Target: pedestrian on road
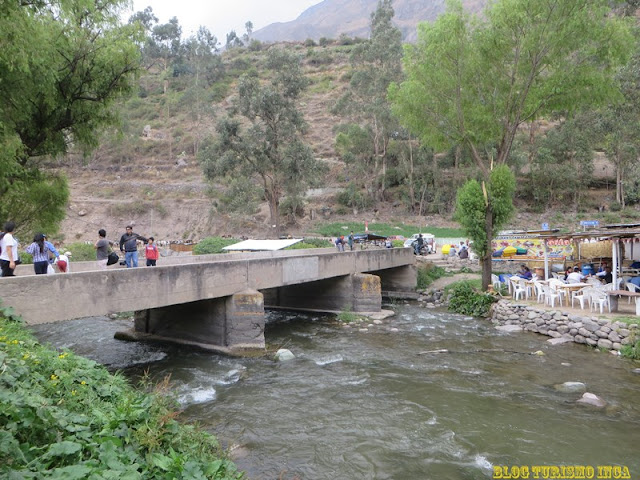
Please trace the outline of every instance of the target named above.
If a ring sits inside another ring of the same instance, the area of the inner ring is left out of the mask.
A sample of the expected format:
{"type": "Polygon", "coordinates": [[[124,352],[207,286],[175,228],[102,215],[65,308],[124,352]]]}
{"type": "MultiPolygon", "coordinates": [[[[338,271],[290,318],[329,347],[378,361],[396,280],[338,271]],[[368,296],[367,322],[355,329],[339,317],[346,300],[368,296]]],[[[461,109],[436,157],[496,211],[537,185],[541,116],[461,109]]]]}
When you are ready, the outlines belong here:
{"type": "Polygon", "coordinates": [[[26,252],[32,255],[33,261],[34,271],[36,275],[47,274],[47,270],[49,263],[50,253],[53,253],[46,244],[44,234],[39,233],[34,236],[33,241],[26,249],[26,252]]]}
{"type": "Polygon", "coordinates": [[[0,236],[0,265],[3,277],[15,276],[14,271],[16,266],[19,262],[18,242],[13,235],[13,231],[15,230],[15,222],[9,221],[4,224],[4,231],[0,236]]]}
{"type": "Polygon", "coordinates": [[[154,242],[154,237],[149,237],[147,245],[145,247],[146,266],[156,266],[156,263],[159,256],[157,247],[154,242]]]}
{"type": "Polygon", "coordinates": [[[106,232],[103,228],[98,231],[99,239],[95,242],[94,247],[96,249],[96,253],[97,265],[99,269],[106,270],[109,253],[109,247],[115,244],[106,239],[106,232]]]}
{"type": "Polygon", "coordinates": [[[354,236],[353,231],[351,231],[348,237],[348,244],[351,251],[353,251],[354,241],[354,236]]]}
{"type": "Polygon", "coordinates": [[[126,227],[126,233],[122,235],[119,244],[120,250],[125,253],[125,262],[127,268],[138,268],[138,260],[137,241],[139,240],[147,244],[148,239],[138,234],[133,232],[133,227],[130,225],[126,227]]]}

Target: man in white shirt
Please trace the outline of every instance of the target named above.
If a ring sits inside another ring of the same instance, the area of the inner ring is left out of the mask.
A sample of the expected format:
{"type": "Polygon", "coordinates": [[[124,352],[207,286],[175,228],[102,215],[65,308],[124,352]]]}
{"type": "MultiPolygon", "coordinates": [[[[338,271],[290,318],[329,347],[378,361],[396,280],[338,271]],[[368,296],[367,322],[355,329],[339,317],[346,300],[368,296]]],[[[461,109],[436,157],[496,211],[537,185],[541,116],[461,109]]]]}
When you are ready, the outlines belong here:
{"type": "Polygon", "coordinates": [[[579,269],[578,267],[574,267],[573,272],[568,275],[567,278],[567,283],[571,284],[574,283],[581,283],[582,281],[585,277],[581,274],[579,269]]]}

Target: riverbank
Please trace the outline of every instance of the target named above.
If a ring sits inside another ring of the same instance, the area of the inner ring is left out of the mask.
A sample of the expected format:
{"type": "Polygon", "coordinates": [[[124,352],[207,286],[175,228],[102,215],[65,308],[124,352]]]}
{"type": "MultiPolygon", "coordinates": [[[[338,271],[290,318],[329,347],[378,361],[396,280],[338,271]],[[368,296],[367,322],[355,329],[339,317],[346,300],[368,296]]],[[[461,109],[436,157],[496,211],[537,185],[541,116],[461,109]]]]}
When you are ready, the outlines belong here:
{"type": "Polygon", "coordinates": [[[21,322],[0,316],[0,425],[0,477],[69,478],[201,478],[221,480],[236,480],[244,477],[226,457],[216,438],[192,426],[177,421],[179,413],[173,398],[169,395],[168,378],[158,385],[141,384],[140,389],[133,388],[123,376],[110,374],[103,366],[65,350],[58,350],[42,346],[21,322]]]}

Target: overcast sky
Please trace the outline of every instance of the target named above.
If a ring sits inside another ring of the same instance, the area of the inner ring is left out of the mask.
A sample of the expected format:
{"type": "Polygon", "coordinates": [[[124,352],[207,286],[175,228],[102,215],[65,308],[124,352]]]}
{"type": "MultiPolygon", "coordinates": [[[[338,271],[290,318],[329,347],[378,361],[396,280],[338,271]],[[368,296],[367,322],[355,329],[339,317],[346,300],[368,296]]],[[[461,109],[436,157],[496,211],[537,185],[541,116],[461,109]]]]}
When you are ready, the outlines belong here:
{"type": "Polygon", "coordinates": [[[196,32],[199,26],[203,25],[223,43],[225,42],[226,34],[233,30],[240,36],[246,32],[245,25],[248,20],[252,22],[254,31],[275,22],[287,22],[295,19],[310,6],[320,3],[323,0],[133,0],[133,9],[131,13],[144,10],[149,5],[160,23],[167,23],[171,17],[177,17],[184,37],[188,37],[196,32]]]}

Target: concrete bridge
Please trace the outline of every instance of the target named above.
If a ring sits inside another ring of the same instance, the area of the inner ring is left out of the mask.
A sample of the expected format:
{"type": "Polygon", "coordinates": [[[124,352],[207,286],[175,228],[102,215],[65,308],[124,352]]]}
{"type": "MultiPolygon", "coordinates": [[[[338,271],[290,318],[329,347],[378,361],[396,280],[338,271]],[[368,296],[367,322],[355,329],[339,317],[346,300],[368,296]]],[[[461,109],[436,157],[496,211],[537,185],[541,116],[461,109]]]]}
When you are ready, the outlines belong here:
{"type": "Polygon", "coordinates": [[[158,267],[148,268],[95,270],[96,262],[76,262],[71,264],[72,273],[52,275],[27,275],[0,279],[0,297],[5,305],[12,306],[27,324],[49,323],[71,319],[132,311],[136,312],[133,338],[151,338],[194,345],[231,354],[241,353],[247,349],[264,349],[264,306],[327,311],[380,312],[382,290],[409,291],[416,287],[416,274],[412,250],[408,248],[337,252],[332,249],[317,249],[180,257],[161,260],[158,267]]]}

